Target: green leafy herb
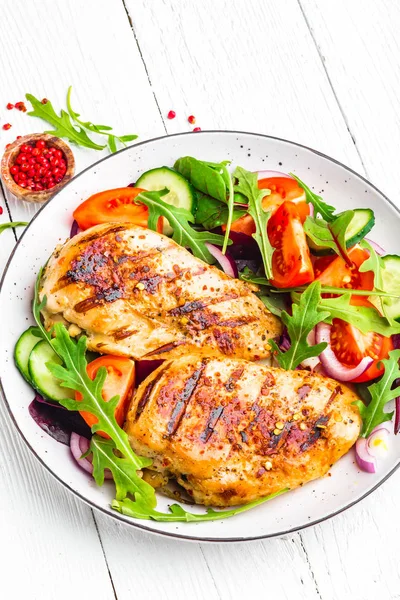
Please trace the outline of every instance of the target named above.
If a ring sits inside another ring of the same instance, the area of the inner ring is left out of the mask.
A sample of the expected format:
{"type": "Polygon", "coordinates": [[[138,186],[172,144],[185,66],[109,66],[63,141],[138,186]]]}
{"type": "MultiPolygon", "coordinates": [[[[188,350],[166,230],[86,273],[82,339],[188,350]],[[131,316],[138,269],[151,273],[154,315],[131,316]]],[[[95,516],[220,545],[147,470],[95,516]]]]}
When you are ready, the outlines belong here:
{"type": "Polygon", "coordinates": [[[115,479],[118,497],[123,498],[128,492],[132,494],[139,493],[145,502],[152,507],[156,506],[155,490],[139,476],[137,471],[152,464],[152,460],[136,455],[131,448],[127,434],[117,423],[115,417],[115,412],[120,396],[115,396],[105,403],[102,394],[102,390],[107,373],[106,367],[100,367],[93,381],[87,374],[86,348],[87,339],[84,335],[76,342],[71,339],[64,325],[60,323],[55,323],[55,337],[51,343],[54,349],[64,362],[64,366],[53,363],[47,365],[49,370],[59,381],[61,386],[74,390],[80,393],[82,397],[82,402],[72,398],[61,399],[59,403],[69,410],[76,411],[87,411],[99,420],[92,427],[93,432],[101,431],[106,433],[112,438],[109,442],[105,440],[99,440],[99,436],[93,436],[90,448],[93,454],[94,476],[97,483],[101,486],[104,480],[104,469],[109,468],[112,472],[115,479]],[[121,457],[115,455],[116,450],[121,453],[121,457]]]}
{"type": "Polygon", "coordinates": [[[174,165],[174,169],[182,175],[198,190],[226,204],[229,192],[229,183],[230,177],[227,173],[226,167],[227,161],[219,163],[211,163],[199,160],[193,157],[187,156],[177,160],[174,165]]]}
{"type": "Polygon", "coordinates": [[[350,305],[351,293],[348,292],[339,297],[335,298],[324,298],[320,299],[318,309],[329,315],[322,318],[327,322],[331,323],[333,318],[339,318],[353,325],[357,328],[364,334],[373,331],[387,337],[395,334],[400,333],[400,324],[396,323],[390,324],[386,318],[381,316],[375,308],[362,306],[350,305]]]}
{"type": "Polygon", "coordinates": [[[314,208],[314,215],[316,218],[319,214],[325,221],[330,222],[334,220],[335,218],[334,214],[335,210],[334,206],[329,205],[323,201],[322,197],[316,194],[303,182],[295,175],[291,172],[290,174],[298,183],[301,188],[305,191],[307,203],[311,203],[314,208]]]}
{"type": "Polygon", "coordinates": [[[133,134],[122,136],[117,136],[114,134],[109,133],[112,129],[112,127],[101,125],[96,125],[89,121],[82,121],[79,114],[72,109],[71,101],[72,85],[68,88],[66,104],[68,112],[73,121],[88,131],[107,136],[108,140],[108,145],[110,152],[115,153],[117,150],[117,142],[126,147],[126,142],[135,140],[138,136],[133,134]]]}
{"type": "Polygon", "coordinates": [[[232,179],[228,171],[226,166],[224,165],[222,169],[225,181],[228,185],[228,197],[227,201],[228,207],[228,218],[226,226],[223,244],[222,253],[225,254],[227,247],[229,243],[229,237],[232,223],[233,219],[234,203],[234,193],[232,179]]]}
{"type": "Polygon", "coordinates": [[[248,212],[254,220],[256,228],[256,232],[253,236],[259,246],[267,279],[272,279],[272,257],[274,250],[268,238],[267,231],[268,222],[271,215],[270,211],[264,211],[262,204],[262,199],[271,192],[267,189],[259,190],[257,180],[257,174],[247,171],[241,167],[237,167],[232,176],[238,181],[234,187],[234,191],[242,194],[248,199],[248,212]]]}
{"type": "Polygon", "coordinates": [[[258,296],[263,303],[268,309],[271,313],[281,318],[282,313],[285,309],[287,305],[285,301],[285,296],[281,294],[276,294],[269,290],[268,291],[264,291],[258,296]]]}
{"type": "Polygon", "coordinates": [[[359,272],[365,272],[372,271],[374,274],[374,287],[383,292],[383,281],[382,270],[385,269],[385,264],[381,256],[378,255],[373,247],[364,239],[360,243],[361,246],[369,251],[370,255],[368,259],[363,262],[359,268],[359,272]]]}
{"type": "MultiPolygon", "coordinates": [[[[228,208],[226,204],[198,191],[197,196],[198,207],[195,216],[195,221],[196,225],[199,225],[206,229],[211,230],[227,223],[228,219],[228,208]]],[[[234,208],[232,217],[234,221],[246,214],[246,210],[234,208]]]]}
{"type": "Polygon", "coordinates": [[[193,215],[186,209],[173,206],[164,202],[161,197],[168,193],[167,189],[164,190],[151,192],[142,192],[136,197],[135,202],[145,204],[149,209],[148,227],[156,232],[159,217],[165,217],[168,221],[173,231],[172,239],[180,245],[184,247],[190,248],[195,256],[210,264],[216,261],[207,248],[206,243],[222,245],[224,237],[207,231],[201,232],[197,231],[191,227],[189,223],[194,221],[193,215]]]}
{"type": "Polygon", "coordinates": [[[133,501],[127,498],[122,501],[114,500],[112,503],[112,507],[121,513],[130,517],[151,520],[166,522],[170,521],[175,522],[181,521],[184,522],[192,522],[211,521],[225,519],[247,511],[288,491],[288,487],[270,495],[252,502],[246,505],[241,506],[228,510],[218,511],[208,508],[206,513],[198,514],[188,512],[180,505],[174,504],[169,507],[171,513],[162,513],[150,508],[142,499],[139,495],[135,501],[133,501]]]}
{"type": "Polygon", "coordinates": [[[28,115],[40,118],[50,124],[55,128],[44,132],[63,138],[65,138],[81,146],[97,150],[103,150],[106,146],[97,144],[89,138],[83,127],[75,127],[72,123],[69,114],[62,109],[60,115],[57,115],[50,101],[44,104],[32,95],[28,93],[25,98],[32,104],[33,110],[27,113],[28,115]]]}
{"type": "Polygon", "coordinates": [[[293,303],[291,316],[286,311],[282,311],[281,318],[287,328],[291,343],[290,348],[283,353],[272,339],[269,342],[276,352],[276,359],[281,367],[288,370],[293,369],[306,359],[317,356],[326,348],[327,344],[324,342],[316,345],[310,346],[307,340],[307,336],[315,326],[329,316],[328,312],[319,309],[320,295],[320,283],[316,281],[310,285],[307,289],[300,297],[298,306],[293,303]]]}
{"type": "Polygon", "coordinates": [[[323,218],[307,217],[304,226],[304,230],[307,236],[318,246],[330,248],[351,265],[351,261],[348,256],[345,237],[347,229],[354,216],[354,211],[350,210],[342,213],[330,222],[326,222],[323,218]]]}
{"type": "Polygon", "coordinates": [[[5,230],[9,228],[14,228],[22,226],[27,226],[28,224],[28,222],[5,222],[7,223],[0,224],[0,234],[5,230]]]}
{"type": "Polygon", "coordinates": [[[393,413],[383,412],[387,403],[399,395],[399,388],[391,389],[394,383],[400,376],[399,362],[400,358],[400,350],[394,350],[389,353],[389,358],[381,361],[384,367],[384,373],[380,380],[368,387],[371,399],[367,407],[361,400],[355,403],[358,407],[363,420],[363,424],[361,434],[362,437],[368,437],[374,428],[378,425],[392,419],[393,413]]]}

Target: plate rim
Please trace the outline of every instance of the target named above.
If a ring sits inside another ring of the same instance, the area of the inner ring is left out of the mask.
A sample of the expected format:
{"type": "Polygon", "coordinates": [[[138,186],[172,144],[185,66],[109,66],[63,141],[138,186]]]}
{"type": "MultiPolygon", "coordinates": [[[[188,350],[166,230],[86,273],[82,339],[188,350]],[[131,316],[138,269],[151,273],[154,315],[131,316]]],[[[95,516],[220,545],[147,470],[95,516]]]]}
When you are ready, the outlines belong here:
{"type": "MultiPolygon", "coordinates": [[[[382,485],[400,468],[400,457],[392,470],[373,487],[354,501],[325,516],[300,526],[291,528],[280,532],[258,536],[219,538],[202,537],[181,534],[158,530],[135,522],[117,512],[113,513],[89,500],[83,496],[66,482],[45,463],[28,441],[21,430],[8,401],[0,375],[0,386],[1,396],[10,417],[14,425],[25,444],[38,461],[59,483],[76,497],[94,510],[98,511],[109,517],[127,525],[153,534],[184,541],[211,543],[225,543],[258,541],[266,539],[279,538],[309,528],[326,521],[349,509],[363,500],[378,489],[382,485]]],[[[306,150],[340,166],[363,181],[379,194],[387,204],[391,206],[400,217],[400,209],[376,186],[365,177],[336,159],[324,153],[306,145],[279,137],[261,133],[232,130],[204,130],[200,132],[184,132],[159,136],[142,141],[122,149],[117,152],[102,158],[87,167],[77,174],[58,192],[43,204],[31,220],[14,247],[6,263],[0,282],[0,296],[2,292],[4,282],[16,251],[31,225],[48,204],[57,198],[58,194],[83,174],[98,166],[102,162],[116,155],[143,145],[171,138],[196,135],[217,134],[228,134],[260,137],[285,143],[306,150]]]]}

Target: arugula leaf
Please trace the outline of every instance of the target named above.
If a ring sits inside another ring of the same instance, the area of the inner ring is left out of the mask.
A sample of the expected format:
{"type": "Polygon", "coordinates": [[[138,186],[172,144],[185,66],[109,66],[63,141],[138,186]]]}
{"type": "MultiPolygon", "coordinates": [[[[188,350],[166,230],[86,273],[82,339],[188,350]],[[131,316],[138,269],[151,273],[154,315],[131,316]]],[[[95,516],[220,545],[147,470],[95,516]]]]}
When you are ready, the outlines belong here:
{"type": "Polygon", "coordinates": [[[71,100],[72,86],[69,86],[67,93],[67,98],[66,103],[68,112],[71,118],[78,124],[87,130],[99,134],[108,136],[108,146],[111,153],[115,153],[117,150],[117,141],[126,147],[126,142],[135,140],[138,136],[133,134],[122,136],[118,136],[107,132],[112,131],[112,127],[103,125],[96,125],[89,121],[83,121],[79,119],[80,115],[72,109],[71,100]]]}
{"type": "Polygon", "coordinates": [[[106,146],[97,144],[90,139],[85,131],[81,126],[77,127],[73,126],[69,115],[66,111],[61,110],[60,116],[57,115],[50,101],[44,104],[31,94],[27,93],[25,98],[32,104],[33,110],[27,113],[30,116],[38,117],[52,125],[55,129],[44,132],[63,138],[65,138],[81,146],[97,150],[103,150],[106,146]]]}
{"type": "Polygon", "coordinates": [[[182,175],[198,190],[226,204],[229,191],[229,183],[227,178],[226,161],[219,163],[211,163],[199,160],[193,157],[187,156],[177,160],[174,165],[174,169],[182,175]]]}
{"type": "Polygon", "coordinates": [[[224,240],[223,236],[206,231],[199,232],[192,228],[188,223],[194,221],[193,215],[186,209],[173,206],[164,202],[161,197],[168,193],[167,189],[159,191],[147,192],[142,192],[135,198],[135,202],[145,204],[149,210],[148,227],[157,232],[157,225],[159,217],[165,217],[168,221],[173,231],[172,239],[180,245],[184,247],[190,248],[195,256],[210,264],[216,261],[207,248],[206,243],[207,242],[221,246],[224,240]]]}
{"type": "Polygon", "coordinates": [[[0,234],[5,230],[9,228],[14,228],[22,226],[27,226],[28,224],[28,222],[7,222],[0,225],[0,234]]]}
{"type": "Polygon", "coordinates": [[[304,230],[307,236],[318,246],[327,247],[333,250],[349,264],[352,264],[348,256],[345,237],[347,229],[354,216],[354,211],[349,210],[342,213],[330,222],[326,222],[323,218],[307,217],[304,226],[304,230]]]}
{"type": "Polygon", "coordinates": [[[260,249],[264,267],[267,279],[272,279],[272,257],[274,250],[268,238],[267,231],[268,222],[271,215],[271,211],[264,211],[262,204],[262,200],[265,196],[270,194],[270,190],[267,189],[259,190],[257,180],[257,174],[248,171],[239,166],[234,170],[233,177],[238,181],[234,187],[235,191],[244,195],[248,200],[248,212],[254,220],[256,228],[256,233],[252,236],[256,241],[260,249]]]}
{"type": "Polygon", "coordinates": [[[363,262],[359,268],[359,271],[362,272],[372,271],[374,274],[374,287],[379,290],[383,291],[383,280],[382,269],[385,269],[385,264],[381,256],[378,255],[373,247],[364,239],[360,242],[360,246],[368,250],[370,254],[369,258],[363,262]]]}
{"type": "Polygon", "coordinates": [[[306,199],[307,203],[311,203],[314,208],[314,215],[316,218],[318,214],[327,222],[333,221],[335,218],[334,214],[335,210],[334,206],[329,205],[323,201],[322,197],[316,194],[303,182],[295,175],[293,173],[289,173],[298,183],[301,188],[305,191],[306,199]]]}
{"type": "MultiPolygon", "coordinates": [[[[198,191],[197,196],[197,210],[195,216],[195,223],[202,226],[206,229],[211,230],[227,223],[228,219],[228,208],[226,204],[198,191]]],[[[236,209],[234,208],[232,217],[234,221],[245,215],[247,211],[242,209],[236,209]]]]}
{"type": "Polygon", "coordinates": [[[341,319],[353,325],[357,328],[364,334],[373,331],[387,337],[395,334],[400,333],[400,323],[389,323],[387,319],[381,316],[375,308],[350,305],[351,295],[346,289],[346,293],[339,297],[333,298],[324,298],[320,299],[318,308],[325,313],[327,310],[328,316],[321,319],[332,324],[332,319],[337,318],[341,319]]]}
{"type": "Polygon", "coordinates": [[[274,340],[269,340],[269,342],[276,352],[276,358],[280,366],[286,370],[293,369],[306,359],[317,356],[328,346],[325,342],[311,346],[308,344],[307,337],[313,328],[320,322],[329,317],[329,313],[326,311],[319,310],[320,294],[320,283],[315,280],[300,297],[299,304],[292,304],[292,315],[289,315],[286,311],[282,311],[281,316],[282,321],[286,325],[291,342],[291,346],[286,352],[282,352],[274,340]]]}
{"type": "Polygon", "coordinates": [[[71,398],[60,399],[60,404],[69,410],[76,411],[87,411],[99,420],[91,427],[93,432],[101,431],[107,433],[111,438],[110,443],[103,444],[96,435],[91,444],[91,450],[93,454],[94,474],[97,484],[102,485],[104,478],[104,469],[109,468],[117,478],[116,483],[118,496],[128,492],[133,494],[140,493],[142,498],[152,507],[156,506],[155,490],[137,474],[138,470],[148,466],[152,463],[150,459],[136,455],[130,446],[128,436],[124,430],[120,428],[115,419],[115,410],[119,400],[119,396],[115,396],[107,402],[103,401],[102,390],[107,373],[107,369],[100,367],[93,381],[87,374],[86,348],[87,339],[84,335],[76,342],[71,339],[64,325],[60,323],[55,323],[55,337],[51,342],[52,346],[64,362],[64,366],[53,363],[47,365],[49,370],[60,382],[61,386],[77,391],[83,396],[81,401],[71,398]],[[122,454],[121,459],[115,455],[116,449],[122,454]]]}
{"type": "Polygon", "coordinates": [[[229,239],[230,232],[233,219],[234,201],[234,193],[232,179],[225,165],[223,167],[222,171],[225,182],[228,184],[228,197],[227,201],[228,207],[228,216],[222,250],[222,253],[225,254],[228,245],[230,240],[229,239]]]}
{"type": "Polygon", "coordinates": [[[163,513],[149,508],[138,494],[134,502],[127,497],[122,501],[114,500],[110,506],[116,510],[125,515],[136,518],[166,522],[170,521],[173,522],[190,522],[213,521],[231,517],[247,511],[288,491],[288,487],[275,493],[242,506],[236,507],[230,510],[216,511],[211,508],[207,508],[206,513],[198,514],[188,512],[180,505],[174,504],[169,507],[171,513],[163,513]]]}
{"type": "Polygon", "coordinates": [[[281,294],[280,295],[276,294],[269,290],[268,292],[262,292],[260,296],[257,294],[260,299],[263,303],[268,309],[271,313],[281,318],[282,314],[286,307],[285,296],[281,294]]]}
{"type": "Polygon", "coordinates": [[[380,380],[374,383],[367,388],[371,396],[371,399],[367,407],[362,401],[355,402],[359,409],[363,422],[361,437],[368,437],[374,428],[380,424],[391,420],[393,416],[393,412],[390,413],[384,412],[385,405],[399,395],[399,391],[397,387],[391,389],[396,379],[400,377],[399,361],[400,359],[400,349],[389,352],[389,358],[381,361],[384,366],[384,373],[380,380]]]}

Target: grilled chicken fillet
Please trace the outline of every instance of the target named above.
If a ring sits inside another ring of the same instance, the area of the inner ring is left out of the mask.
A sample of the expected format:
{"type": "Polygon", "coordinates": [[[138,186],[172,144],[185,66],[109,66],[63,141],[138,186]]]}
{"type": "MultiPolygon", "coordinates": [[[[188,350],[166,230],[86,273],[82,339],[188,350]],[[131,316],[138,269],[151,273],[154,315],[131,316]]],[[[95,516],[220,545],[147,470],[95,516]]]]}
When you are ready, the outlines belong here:
{"type": "Polygon", "coordinates": [[[144,359],[171,358],[205,351],[210,354],[226,355],[253,360],[269,357],[268,339],[277,337],[281,331],[280,321],[269,312],[252,291],[256,288],[226,275],[215,267],[205,263],[167,237],[131,224],[114,224],[96,226],[79,234],[54,251],[45,269],[40,295],[48,298],[43,313],[47,329],[60,320],[72,325],[70,334],[75,335],[82,330],[88,335],[88,348],[98,352],[144,359]]]}
{"type": "Polygon", "coordinates": [[[196,503],[219,506],[231,506],[249,502],[285,488],[293,488],[326,474],[331,466],[350,449],[359,436],[361,421],[358,410],[352,403],[359,398],[350,388],[331,379],[305,371],[286,371],[241,360],[215,357],[211,358],[198,356],[181,358],[171,362],[165,362],[140,385],[131,403],[125,426],[132,447],[138,454],[153,458],[153,469],[177,480],[187,491],[196,503]]]}

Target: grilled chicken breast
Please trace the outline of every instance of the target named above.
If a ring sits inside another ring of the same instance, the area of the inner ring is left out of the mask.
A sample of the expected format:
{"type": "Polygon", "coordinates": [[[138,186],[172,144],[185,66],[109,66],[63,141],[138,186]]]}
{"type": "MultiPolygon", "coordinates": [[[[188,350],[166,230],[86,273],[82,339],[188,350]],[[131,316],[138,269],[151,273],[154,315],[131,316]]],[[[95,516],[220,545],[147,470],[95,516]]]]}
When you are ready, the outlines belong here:
{"type": "Polygon", "coordinates": [[[175,478],[187,491],[196,503],[219,506],[231,506],[249,502],[285,488],[293,488],[326,474],[331,466],[350,449],[359,436],[361,421],[358,410],[352,403],[359,398],[350,388],[331,379],[305,371],[289,371],[255,364],[248,361],[217,357],[213,358],[197,356],[164,363],[140,385],[131,403],[125,426],[133,449],[141,455],[154,459],[153,468],[167,476],[175,478]]]}
{"type": "Polygon", "coordinates": [[[43,312],[46,327],[50,328],[58,319],[72,325],[69,330],[72,336],[84,330],[88,337],[88,348],[94,351],[143,359],[171,358],[200,352],[206,349],[208,353],[257,360],[270,356],[268,340],[277,337],[281,331],[280,321],[268,311],[253,292],[256,288],[226,275],[215,267],[205,263],[167,237],[131,224],[113,224],[96,226],[79,234],[54,251],[45,269],[40,295],[48,298],[43,312]]]}

